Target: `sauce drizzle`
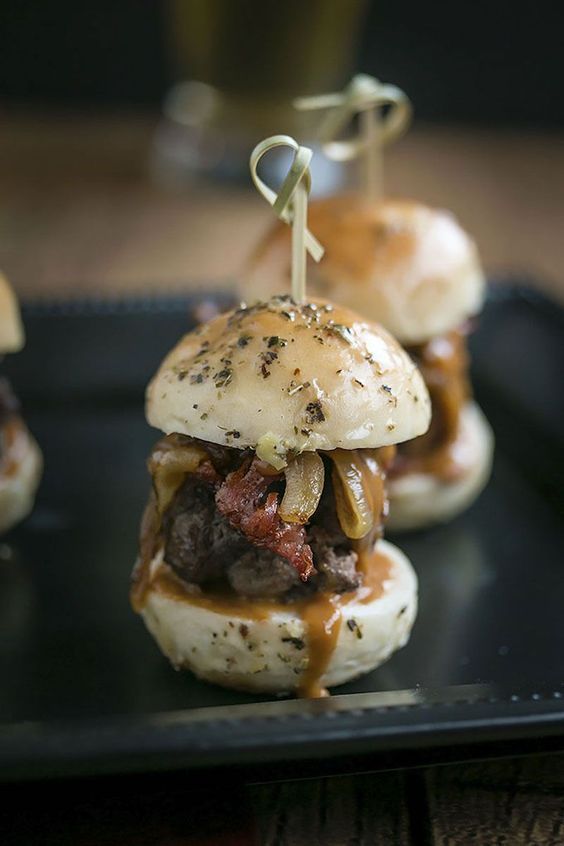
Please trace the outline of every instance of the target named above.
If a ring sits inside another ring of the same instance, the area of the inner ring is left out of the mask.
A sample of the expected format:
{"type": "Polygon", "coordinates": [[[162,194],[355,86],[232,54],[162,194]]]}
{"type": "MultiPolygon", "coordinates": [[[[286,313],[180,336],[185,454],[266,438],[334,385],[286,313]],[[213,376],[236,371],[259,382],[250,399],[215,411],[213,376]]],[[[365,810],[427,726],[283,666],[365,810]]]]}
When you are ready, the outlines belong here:
{"type": "Polygon", "coordinates": [[[407,348],[422,374],[429,392],[432,408],[432,421],[427,432],[409,441],[399,445],[397,459],[390,474],[397,478],[408,473],[421,473],[433,475],[446,482],[455,480],[464,474],[466,468],[457,459],[456,443],[460,435],[460,418],[463,407],[472,395],[468,375],[468,355],[464,329],[458,329],[432,339],[424,344],[407,348]]]}
{"type": "MultiPolygon", "coordinates": [[[[365,501],[374,516],[372,527],[364,537],[350,542],[358,557],[357,569],[362,575],[362,583],[356,590],[341,594],[321,591],[311,596],[286,603],[275,600],[251,600],[236,594],[224,585],[214,586],[205,591],[180,579],[164,561],[153,565],[156,553],[163,545],[155,496],[151,496],[143,517],[141,529],[140,556],[134,572],[131,594],[132,607],[138,612],[142,611],[149,588],[169,597],[228,616],[237,616],[256,621],[266,620],[274,612],[293,612],[301,618],[306,628],[309,660],[298,687],[298,696],[312,698],[329,696],[322,683],[338,641],[344,609],[351,602],[369,604],[383,593],[390,568],[390,560],[377,549],[377,542],[382,532],[382,519],[387,513],[387,500],[385,490],[385,473],[395,451],[392,447],[378,450],[366,450],[350,451],[346,461],[355,460],[361,471],[361,482],[365,501]]],[[[334,460],[340,460],[341,449],[326,454],[334,460]]]]}
{"type": "MultiPolygon", "coordinates": [[[[369,603],[383,594],[385,581],[390,569],[390,560],[373,547],[369,550],[369,545],[363,540],[355,543],[363,575],[363,582],[356,590],[343,594],[320,592],[311,597],[290,603],[284,603],[273,600],[249,600],[224,589],[207,592],[183,582],[163,561],[151,572],[151,559],[140,560],[136,568],[131,593],[132,604],[137,613],[142,611],[147,593],[150,588],[172,599],[189,603],[226,616],[240,616],[247,619],[259,621],[266,620],[274,612],[293,612],[300,616],[306,626],[308,638],[308,665],[301,678],[297,693],[300,697],[317,698],[329,695],[321,681],[330,663],[339,635],[344,607],[352,602],[369,603]]],[[[144,549],[154,549],[148,543],[144,549]]]]}
{"type": "Polygon", "coordinates": [[[28,432],[20,416],[14,413],[2,426],[2,448],[0,462],[2,475],[9,477],[14,476],[17,472],[28,448],[28,432]]]}

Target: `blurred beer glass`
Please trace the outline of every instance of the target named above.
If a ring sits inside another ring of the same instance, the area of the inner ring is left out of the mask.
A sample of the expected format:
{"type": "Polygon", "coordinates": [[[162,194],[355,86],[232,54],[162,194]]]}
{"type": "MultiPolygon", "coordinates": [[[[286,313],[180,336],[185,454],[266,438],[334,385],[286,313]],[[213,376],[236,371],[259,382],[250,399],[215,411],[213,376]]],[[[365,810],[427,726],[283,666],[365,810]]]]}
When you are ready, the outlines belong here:
{"type": "MultiPolygon", "coordinates": [[[[248,179],[248,155],[258,140],[274,133],[294,134],[302,143],[314,142],[315,114],[297,113],[292,106],[293,97],[340,89],[348,80],[355,66],[357,39],[367,6],[366,0],[229,0],[168,0],[166,7],[166,26],[169,55],[177,81],[164,102],[164,117],[157,134],[155,164],[159,178],[178,184],[201,173],[232,179],[248,179]]],[[[314,168],[314,184],[329,189],[333,166],[317,157],[317,176],[314,168]]]]}

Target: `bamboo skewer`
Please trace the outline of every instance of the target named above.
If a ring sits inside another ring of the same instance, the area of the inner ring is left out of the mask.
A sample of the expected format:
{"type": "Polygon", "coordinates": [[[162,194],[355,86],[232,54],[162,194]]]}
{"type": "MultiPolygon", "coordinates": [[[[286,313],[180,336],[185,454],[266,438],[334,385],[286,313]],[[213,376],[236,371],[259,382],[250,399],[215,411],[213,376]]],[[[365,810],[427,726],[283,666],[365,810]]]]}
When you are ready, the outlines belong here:
{"type": "Polygon", "coordinates": [[[307,208],[311,179],[309,167],[313,153],[309,148],[301,146],[290,136],[277,135],[268,138],[258,144],[251,153],[250,162],[251,177],[257,189],[272,207],[280,219],[292,226],[292,297],[296,303],[304,303],[306,293],[306,259],[307,251],[318,262],[324,254],[323,248],[307,228],[307,208]],[[258,175],[258,165],[263,156],[270,151],[281,146],[290,147],[294,152],[294,157],[289,171],[278,193],[274,192],[258,175]]]}
{"type": "Polygon", "coordinates": [[[412,112],[410,103],[403,91],[395,86],[384,84],[369,76],[361,74],[354,77],[344,92],[297,99],[293,102],[296,108],[301,111],[322,110],[326,113],[318,128],[318,138],[326,155],[334,161],[349,161],[359,158],[362,169],[362,188],[368,199],[375,200],[382,197],[384,192],[383,165],[383,147],[402,134],[409,124],[412,112]],[[340,133],[347,127],[358,113],[361,131],[355,138],[339,140],[340,133]],[[389,106],[388,112],[382,117],[381,109],[389,106]]]}

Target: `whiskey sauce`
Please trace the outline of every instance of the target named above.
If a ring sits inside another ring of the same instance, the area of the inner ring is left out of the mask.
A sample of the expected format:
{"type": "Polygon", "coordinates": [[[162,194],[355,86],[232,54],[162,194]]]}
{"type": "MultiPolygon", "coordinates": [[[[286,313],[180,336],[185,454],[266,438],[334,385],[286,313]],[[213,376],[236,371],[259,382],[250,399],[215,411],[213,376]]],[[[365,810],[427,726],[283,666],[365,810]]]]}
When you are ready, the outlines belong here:
{"type": "Polygon", "coordinates": [[[3,476],[8,477],[14,476],[17,473],[28,447],[28,435],[27,430],[21,418],[16,414],[11,416],[5,423],[2,428],[2,449],[0,461],[0,469],[3,476]]]}
{"type": "Polygon", "coordinates": [[[396,478],[409,473],[423,473],[435,476],[446,481],[454,480],[463,473],[464,469],[456,459],[456,442],[460,432],[460,419],[461,411],[471,394],[468,376],[468,357],[465,335],[462,330],[455,330],[444,335],[435,337],[425,344],[406,348],[421,371],[430,395],[432,408],[432,421],[429,429],[425,434],[399,445],[397,458],[389,475],[396,478]]]}
{"type": "MultiPolygon", "coordinates": [[[[188,584],[178,577],[165,562],[152,563],[157,551],[164,547],[155,495],[152,494],[142,519],[139,560],[134,571],[131,592],[132,607],[138,612],[142,612],[149,588],[176,601],[182,601],[223,615],[258,621],[267,620],[274,612],[293,613],[301,618],[307,630],[308,664],[301,678],[297,693],[300,697],[317,698],[329,695],[320,682],[326,672],[337,644],[342,621],[343,609],[352,601],[367,604],[381,596],[390,567],[390,560],[376,549],[377,540],[381,535],[382,519],[387,512],[385,481],[386,470],[394,456],[395,448],[384,448],[377,450],[356,450],[340,457],[349,461],[353,460],[360,469],[363,494],[374,516],[373,526],[363,538],[351,541],[352,547],[357,554],[357,569],[363,580],[356,590],[341,594],[320,591],[310,596],[290,602],[265,599],[247,599],[223,585],[204,592],[200,587],[188,584]]],[[[333,452],[333,460],[339,460],[342,449],[333,452]]]]}
{"type": "MultiPolygon", "coordinates": [[[[249,600],[225,589],[207,593],[182,581],[165,562],[161,563],[151,573],[151,558],[142,556],[153,552],[155,544],[146,537],[142,538],[140,559],[135,571],[131,594],[132,607],[138,612],[142,611],[149,588],[169,598],[180,601],[227,616],[236,616],[255,621],[265,621],[275,612],[293,612],[302,619],[306,627],[309,659],[307,667],[302,676],[297,693],[300,697],[317,698],[329,695],[320,682],[329,665],[338,640],[342,619],[342,609],[351,602],[369,603],[381,596],[390,566],[389,559],[363,541],[355,542],[355,548],[359,553],[359,569],[363,575],[363,582],[356,590],[343,594],[320,592],[308,598],[285,603],[274,600],[249,600]]],[[[146,533],[151,520],[144,518],[144,526],[146,533]]]]}

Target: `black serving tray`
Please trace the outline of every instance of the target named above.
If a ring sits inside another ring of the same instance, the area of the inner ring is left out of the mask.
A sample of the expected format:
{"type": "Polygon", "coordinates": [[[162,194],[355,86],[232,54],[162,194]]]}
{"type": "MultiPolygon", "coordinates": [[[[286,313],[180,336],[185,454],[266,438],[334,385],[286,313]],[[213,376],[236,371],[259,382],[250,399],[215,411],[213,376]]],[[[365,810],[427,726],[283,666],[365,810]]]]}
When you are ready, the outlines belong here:
{"type": "Polygon", "coordinates": [[[28,305],[23,310],[29,340],[24,351],[3,365],[24,403],[26,416],[45,453],[46,468],[34,514],[0,544],[0,778],[16,778],[231,765],[261,767],[266,774],[326,771],[330,761],[375,767],[538,748],[564,748],[564,522],[563,518],[564,316],[556,306],[524,289],[501,287],[494,288],[472,340],[475,392],[494,427],[498,444],[493,476],[487,490],[467,513],[448,525],[396,539],[411,557],[420,577],[420,610],[409,645],[379,670],[341,689],[329,700],[304,701],[263,699],[210,686],[172,670],[128,605],[128,581],[136,550],[138,523],[149,485],[143,461],[156,435],[143,421],[143,388],[164,353],[191,324],[194,298],[28,305]]]}

